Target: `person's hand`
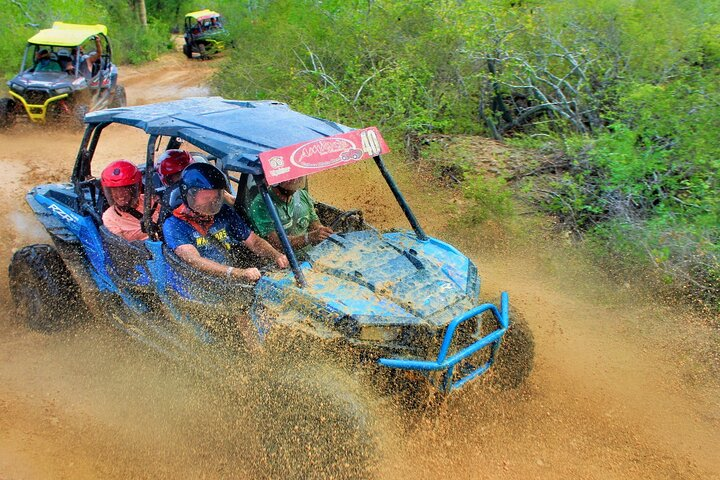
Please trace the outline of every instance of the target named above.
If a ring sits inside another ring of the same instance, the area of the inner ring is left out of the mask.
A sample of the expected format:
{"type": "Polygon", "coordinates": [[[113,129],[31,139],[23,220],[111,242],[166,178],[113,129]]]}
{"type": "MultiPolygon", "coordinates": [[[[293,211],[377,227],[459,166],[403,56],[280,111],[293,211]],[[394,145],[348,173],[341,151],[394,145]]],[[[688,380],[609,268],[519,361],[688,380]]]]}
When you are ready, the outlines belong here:
{"type": "Polygon", "coordinates": [[[245,269],[235,268],[232,271],[232,277],[236,278],[255,282],[260,279],[261,275],[260,271],[256,268],[249,268],[245,269]]]}
{"type": "Polygon", "coordinates": [[[317,244],[321,242],[331,236],[334,232],[330,227],[324,226],[320,226],[319,228],[308,233],[308,238],[313,245],[317,244]]]}
{"type": "Polygon", "coordinates": [[[275,259],[275,261],[279,268],[288,268],[289,266],[289,261],[286,256],[286,255],[282,254],[275,259]]]}

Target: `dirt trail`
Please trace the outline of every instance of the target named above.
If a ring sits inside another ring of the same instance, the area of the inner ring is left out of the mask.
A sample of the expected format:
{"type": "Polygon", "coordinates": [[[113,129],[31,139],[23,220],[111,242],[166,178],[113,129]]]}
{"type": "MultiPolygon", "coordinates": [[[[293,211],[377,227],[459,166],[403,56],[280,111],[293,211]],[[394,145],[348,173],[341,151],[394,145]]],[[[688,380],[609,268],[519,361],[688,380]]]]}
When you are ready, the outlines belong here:
{"type": "MultiPolygon", "coordinates": [[[[682,314],[641,292],[637,285],[618,284],[573,256],[569,246],[496,230],[484,234],[455,223],[452,204],[437,196],[437,189],[412,179],[414,173],[397,166],[397,177],[427,232],[453,243],[474,258],[484,279],[483,291],[491,298],[508,289],[513,304],[526,315],[536,336],[538,359],[528,386],[516,392],[491,393],[480,385],[452,399],[440,421],[423,424],[386,448],[388,454],[379,467],[379,478],[576,479],[701,479],[720,478],[720,395],[717,376],[706,364],[717,361],[718,332],[691,315],[682,314]]],[[[27,331],[7,313],[0,322],[0,479],[256,478],[253,448],[247,429],[254,428],[240,405],[227,405],[208,387],[154,359],[142,349],[102,326],[50,336],[27,331]]],[[[3,189],[0,193],[0,219],[6,227],[5,241],[0,248],[0,263],[6,266],[14,248],[48,238],[24,205],[23,195],[34,184],[68,179],[80,137],[78,132],[19,126],[0,135],[3,189]]],[[[216,62],[188,62],[178,52],[139,68],[122,68],[130,104],[209,93],[204,85],[216,62]]],[[[315,195],[341,207],[362,208],[373,224],[405,226],[404,218],[371,166],[360,165],[319,178],[313,185],[315,195]]],[[[143,159],[143,138],[125,135],[101,146],[103,158],[143,159]]],[[[0,277],[0,299],[7,312],[7,277],[0,277]]]]}

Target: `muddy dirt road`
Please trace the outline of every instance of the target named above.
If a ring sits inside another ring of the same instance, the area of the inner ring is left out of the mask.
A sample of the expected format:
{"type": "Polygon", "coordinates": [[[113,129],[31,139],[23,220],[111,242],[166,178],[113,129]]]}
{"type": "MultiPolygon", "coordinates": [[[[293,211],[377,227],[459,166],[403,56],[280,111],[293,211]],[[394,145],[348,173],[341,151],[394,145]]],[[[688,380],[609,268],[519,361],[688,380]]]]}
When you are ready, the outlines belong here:
{"type": "MultiPolygon", "coordinates": [[[[554,239],[463,226],[456,221],[452,204],[398,165],[397,176],[422,223],[431,234],[448,240],[473,257],[484,279],[483,290],[490,299],[506,288],[516,308],[524,312],[535,333],[537,361],[528,385],[519,391],[492,393],[479,386],[452,398],[440,421],[424,423],[384,445],[385,456],[377,467],[377,478],[418,479],[455,478],[482,479],[705,479],[720,478],[720,386],[718,380],[719,335],[704,319],[683,312],[684,308],[667,305],[633,283],[617,283],[573,256],[570,247],[554,239]]],[[[0,344],[0,479],[258,478],[251,429],[256,428],[243,406],[219,399],[212,390],[151,356],[118,334],[100,325],[50,336],[31,332],[15,322],[8,303],[6,275],[0,276],[2,310],[0,344]]],[[[0,223],[5,226],[0,252],[0,264],[7,265],[14,248],[47,239],[23,202],[24,193],[34,184],[68,179],[80,137],[78,132],[17,126],[9,132],[0,132],[0,174],[5,188],[0,189],[0,223]]],[[[122,69],[130,104],[208,94],[205,82],[215,62],[188,62],[178,53],[142,67],[122,69]]],[[[402,215],[369,167],[359,166],[352,171],[330,175],[313,185],[316,196],[339,206],[362,207],[374,224],[404,226],[402,215]]],[[[143,136],[124,135],[101,147],[107,160],[122,157],[140,162],[144,153],[143,136]]]]}

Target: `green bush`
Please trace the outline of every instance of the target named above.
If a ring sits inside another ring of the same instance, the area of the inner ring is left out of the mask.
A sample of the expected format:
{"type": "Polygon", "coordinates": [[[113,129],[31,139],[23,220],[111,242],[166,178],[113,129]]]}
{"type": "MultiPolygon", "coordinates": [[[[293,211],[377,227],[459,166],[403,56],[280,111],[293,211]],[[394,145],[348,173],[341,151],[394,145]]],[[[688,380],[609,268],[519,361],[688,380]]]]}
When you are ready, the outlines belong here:
{"type": "Polygon", "coordinates": [[[457,39],[446,33],[447,26],[436,17],[431,2],[381,2],[377,5],[347,7],[341,2],[280,1],[265,3],[264,8],[243,19],[237,27],[240,34],[230,60],[224,64],[215,79],[215,85],[222,95],[240,98],[271,98],[289,103],[295,108],[305,112],[337,118],[349,124],[379,124],[386,132],[399,134],[466,129],[478,131],[477,123],[467,120],[474,108],[452,83],[457,79],[451,65],[457,50],[457,39]]]}
{"type": "Polygon", "coordinates": [[[464,197],[472,201],[464,219],[470,223],[481,223],[489,220],[502,221],[507,219],[514,214],[511,189],[507,188],[506,181],[501,178],[475,174],[471,175],[467,174],[463,189],[464,197]]]}

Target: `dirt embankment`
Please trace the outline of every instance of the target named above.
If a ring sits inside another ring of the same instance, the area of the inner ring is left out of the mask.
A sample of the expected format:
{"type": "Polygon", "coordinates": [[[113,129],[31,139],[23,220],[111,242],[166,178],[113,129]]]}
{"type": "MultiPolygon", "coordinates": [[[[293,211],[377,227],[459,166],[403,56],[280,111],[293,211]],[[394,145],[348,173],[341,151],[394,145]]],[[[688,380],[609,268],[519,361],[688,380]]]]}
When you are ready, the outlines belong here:
{"type": "MultiPolygon", "coordinates": [[[[720,388],[705,359],[717,354],[718,333],[680,307],[667,306],[634,284],[618,284],[573,255],[571,247],[550,237],[462,226],[455,219],[457,210],[439,189],[420,181],[413,172],[396,165],[398,180],[429,234],[449,240],[474,259],[484,279],[483,290],[490,299],[507,289],[514,305],[525,314],[536,336],[537,361],[528,386],[516,392],[489,392],[480,385],[454,397],[440,420],[424,423],[389,444],[377,470],[379,478],[576,479],[703,479],[720,477],[720,388]]],[[[7,278],[0,278],[4,313],[0,324],[0,479],[256,478],[251,429],[258,429],[241,405],[221,401],[212,390],[144,353],[143,348],[102,326],[48,337],[25,329],[14,321],[7,304],[7,278]]],[[[77,132],[20,126],[0,134],[3,189],[0,193],[0,217],[6,228],[0,258],[6,266],[14,248],[47,238],[24,204],[24,193],[34,184],[68,179],[80,137],[77,132]]],[[[313,184],[315,195],[343,208],[363,208],[372,224],[405,226],[406,221],[369,163],[331,173],[313,184]]],[[[178,53],[142,67],[122,71],[131,105],[207,93],[205,82],[215,62],[188,62],[178,53]]],[[[145,148],[142,136],[122,135],[101,146],[103,158],[141,159],[145,148]]]]}

